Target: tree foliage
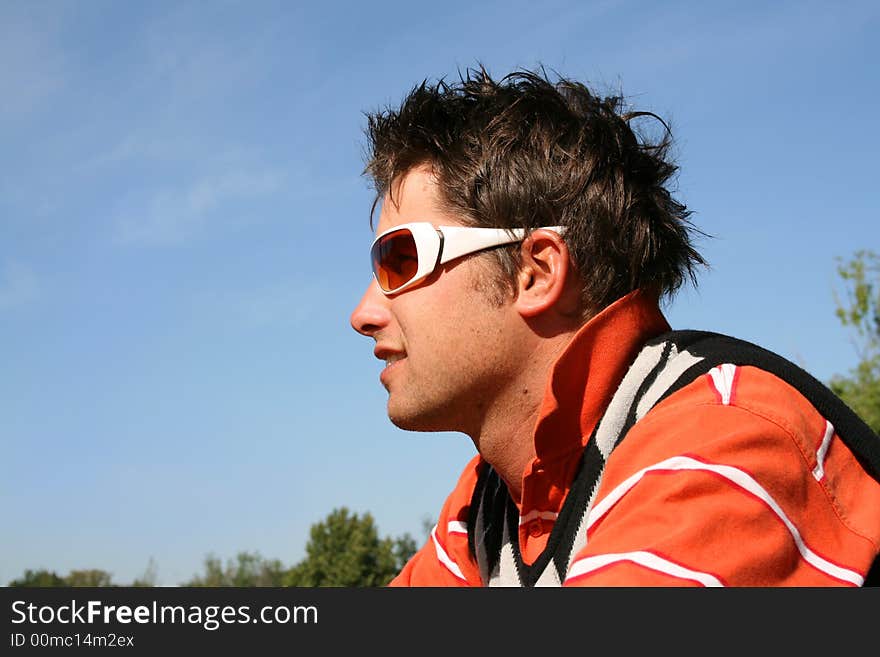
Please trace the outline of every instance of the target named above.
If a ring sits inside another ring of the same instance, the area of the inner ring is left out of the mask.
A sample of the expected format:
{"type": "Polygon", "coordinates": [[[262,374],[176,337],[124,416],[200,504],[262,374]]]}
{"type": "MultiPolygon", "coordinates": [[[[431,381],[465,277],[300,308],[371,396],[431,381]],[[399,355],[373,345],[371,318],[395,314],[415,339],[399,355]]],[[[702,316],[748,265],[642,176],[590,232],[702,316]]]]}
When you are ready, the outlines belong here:
{"type": "Polygon", "coordinates": [[[858,364],[847,376],[841,375],[834,376],[829,383],[830,388],[860,416],[874,431],[880,433],[880,256],[873,251],[859,250],[847,261],[840,260],[837,271],[845,286],[845,299],[836,298],[836,313],[843,326],[851,329],[854,334],[854,342],[859,358],[858,364]]]}
{"type": "MultiPolygon", "coordinates": [[[[418,549],[415,541],[408,533],[396,538],[380,538],[371,513],[360,515],[342,507],[332,511],[324,521],[312,525],[304,559],[291,567],[285,567],[279,559],[265,559],[257,552],[242,551],[225,563],[213,553],[204,558],[204,571],[180,585],[190,587],[274,587],[289,586],[312,587],[361,587],[382,586],[388,583],[418,549]]],[[[64,587],[83,586],[106,587],[116,586],[108,572],[96,569],[72,570],[64,577],[53,571],[27,569],[23,576],[9,583],[9,587],[64,587]]],[[[156,586],[157,565],[151,556],[146,571],[129,586],[137,587],[156,586]]],[[[426,518],[424,523],[427,531],[429,522],[426,518]]]]}
{"type": "Polygon", "coordinates": [[[22,577],[9,583],[9,587],[108,587],[115,586],[110,573],[97,569],[71,570],[66,577],[59,576],[56,572],[43,569],[37,570],[27,569],[22,577]]]}
{"type": "Polygon", "coordinates": [[[152,587],[156,586],[158,574],[158,567],[154,558],[150,557],[148,564],[143,574],[132,582],[131,587],[152,587]]]}
{"type": "Polygon", "coordinates": [[[364,513],[361,517],[343,507],[333,510],[325,520],[312,526],[309,541],[306,547],[306,558],[288,571],[285,581],[286,586],[317,587],[364,587],[383,586],[389,582],[415,551],[415,541],[407,533],[396,539],[379,537],[371,513],[364,513]]]}
{"type": "Polygon", "coordinates": [[[66,580],[55,572],[43,569],[37,570],[26,569],[22,577],[9,582],[9,587],[62,587],[67,586],[66,580]]]}
{"type": "Polygon", "coordinates": [[[234,559],[229,559],[224,567],[220,559],[212,554],[208,555],[204,562],[204,572],[201,576],[197,575],[191,580],[182,584],[182,586],[199,587],[273,587],[282,586],[285,569],[280,560],[263,558],[258,552],[250,552],[244,551],[238,553],[234,559]]]}

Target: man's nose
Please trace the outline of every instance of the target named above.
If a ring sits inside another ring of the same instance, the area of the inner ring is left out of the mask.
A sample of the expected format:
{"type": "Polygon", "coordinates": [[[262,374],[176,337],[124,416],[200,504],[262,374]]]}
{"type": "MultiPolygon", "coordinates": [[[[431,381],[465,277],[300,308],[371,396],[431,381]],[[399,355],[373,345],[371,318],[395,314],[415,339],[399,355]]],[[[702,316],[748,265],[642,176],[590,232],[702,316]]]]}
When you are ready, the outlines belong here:
{"type": "Polygon", "coordinates": [[[390,314],[388,307],[388,298],[382,293],[374,278],[368,286],[361,299],[350,316],[350,323],[353,329],[359,333],[368,337],[372,337],[374,333],[388,325],[390,314]]]}

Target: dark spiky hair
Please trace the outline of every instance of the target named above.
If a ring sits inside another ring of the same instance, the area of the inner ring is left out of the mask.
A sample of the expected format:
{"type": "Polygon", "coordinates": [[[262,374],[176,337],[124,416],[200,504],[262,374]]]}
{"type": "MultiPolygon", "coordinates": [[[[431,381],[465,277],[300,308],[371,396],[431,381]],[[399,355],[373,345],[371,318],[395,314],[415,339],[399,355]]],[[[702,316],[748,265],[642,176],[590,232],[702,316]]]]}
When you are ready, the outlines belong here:
{"type": "MultiPolygon", "coordinates": [[[[650,112],[625,112],[622,95],[598,96],[582,83],[556,75],[553,79],[544,71],[517,70],[496,81],[482,66],[460,74],[458,82],[423,82],[412,89],[399,106],[367,114],[369,148],[365,173],[372,179],[378,204],[392,190],[392,183],[419,165],[432,168],[445,209],[457,214],[465,224],[529,229],[549,225],[563,225],[573,264],[582,281],[585,319],[635,288],[651,288],[661,295],[672,295],[687,278],[696,283],[695,268],[706,263],[693,245],[694,228],[690,221],[691,211],[673,198],[667,186],[678,169],[669,156],[672,135],[666,123],[650,112]],[[652,142],[633,131],[630,119],[647,115],[657,118],[665,129],[662,137],[652,142]]],[[[497,251],[511,285],[518,261],[516,248],[497,251]]]]}

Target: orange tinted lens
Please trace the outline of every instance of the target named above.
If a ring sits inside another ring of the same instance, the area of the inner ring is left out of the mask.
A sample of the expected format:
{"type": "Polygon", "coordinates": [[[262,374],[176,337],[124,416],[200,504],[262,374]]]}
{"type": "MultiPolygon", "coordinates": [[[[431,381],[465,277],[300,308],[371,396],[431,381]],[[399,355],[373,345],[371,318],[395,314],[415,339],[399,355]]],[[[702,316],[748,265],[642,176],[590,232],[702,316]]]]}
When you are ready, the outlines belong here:
{"type": "Polygon", "coordinates": [[[418,255],[416,245],[411,232],[406,229],[390,233],[375,243],[371,251],[372,267],[381,288],[386,291],[391,291],[403,285],[414,277],[418,269],[418,255]]]}

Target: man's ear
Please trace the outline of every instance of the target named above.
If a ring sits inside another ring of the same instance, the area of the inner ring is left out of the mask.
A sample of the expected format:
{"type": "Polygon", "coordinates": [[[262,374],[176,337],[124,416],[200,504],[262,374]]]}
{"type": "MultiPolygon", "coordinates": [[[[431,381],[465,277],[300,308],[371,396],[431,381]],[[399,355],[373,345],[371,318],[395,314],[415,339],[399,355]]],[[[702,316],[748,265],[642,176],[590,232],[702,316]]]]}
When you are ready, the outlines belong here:
{"type": "MultiPolygon", "coordinates": [[[[517,277],[517,294],[514,304],[521,316],[530,318],[538,316],[557,306],[561,302],[570,275],[569,252],[566,244],[559,234],[554,231],[545,229],[536,229],[520,245],[520,267],[517,277]]],[[[559,308],[564,314],[566,309],[559,308]]]]}

